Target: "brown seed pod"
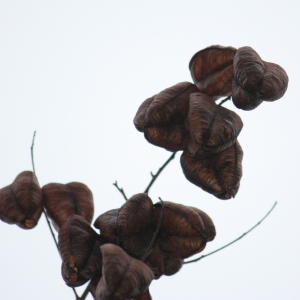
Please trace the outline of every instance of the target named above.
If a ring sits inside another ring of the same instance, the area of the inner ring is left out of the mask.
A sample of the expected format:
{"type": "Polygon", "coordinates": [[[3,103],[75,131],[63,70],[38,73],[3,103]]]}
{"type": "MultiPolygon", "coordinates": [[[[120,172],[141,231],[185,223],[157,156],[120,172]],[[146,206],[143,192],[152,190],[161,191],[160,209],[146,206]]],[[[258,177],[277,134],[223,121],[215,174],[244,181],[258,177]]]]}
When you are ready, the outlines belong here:
{"type": "Polygon", "coordinates": [[[134,298],[133,300],[152,300],[152,298],[150,294],[149,289],[147,289],[147,291],[134,298]]]}
{"type": "Polygon", "coordinates": [[[87,222],[91,223],[93,217],[94,211],[93,196],[91,191],[85,184],[77,182],[72,182],[67,184],[54,183],[50,183],[42,187],[43,199],[43,204],[46,210],[47,214],[51,220],[54,227],[58,232],[60,227],[61,227],[68,217],[76,214],[81,216],[85,218],[87,222]]]}
{"type": "Polygon", "coordinates": [[[236,107],[246,110],[251,110],[255,108],[264,101],[272,101],[277,100],[283,96],[287,89],[288,85],[288,76],[283,68],[276,64],[264,61],[260,57],[256,51],[250,47],[240,47],[237,52],[233,62],[234,70],[234,78],[232,94],[232,100],[236,107]]]}
{"type": "MultiPolygon", "coordinates": [[[[158,236],[157,241],[161,250],[166,253],[172,254],[174,256],[184,259],[202,251],[205,247],[207,242],[213,240],[216,234],[214,224],[208,215],[202,211],[191,207],[180,204],[167,201],[163,201],[163,217],[158,236]]],[[[154,222],[157,222],[160,216],[162,208],[161,202],[154,205],[154,222]]]]}
{"type": "Polygon", "coordinates": [[[101,276],[102,272],[102,257],[99,248],[103,243],[101,238],[90,226],[84,217],[75,214],[66,220],[60,229],[58,237],[58,245],[62,260],[62,276],[67,285],[73,287],[82,285],[90,279],[101,276]]]}
{"type": "Polygon", "coordinates": [[[186,147],[188,139],[188,133],[185,124],[185,120],[188,112],[189,102],[189,95],[194,92],[198,91],[197,87],[193,84],[188,82],[182,82],[164,90],[158,94],[144,101],[140,107],[134,119],[134,124],[139,131],[143,131],[147,140],[154,145],[162,147],[170,151],[175,151],[182,150],[186,147]]]}
{"type": "Polygon", "coordinates": [[[102,277],[99,282],[96,289],[96,300],[124,299],[124,300],[138,297],[147,292],[150,284],[154,277],[153,273],[148,266],[141,261],[133,258],[126,254],[124,250],[117,246],[112,244],[105,244],[99,248],[102,254],[103,262],[102,277]]]}
{"type": "Polygon", "coordinates": [[[181,268],[183,264],[183,259],[176,257],[169,253],[165,253],[165,252],[161,250],[158,243],[156,243],[150,255],[145,259],[145,263],[149,266],[152,271],[154,275],[155,279],[159,279],[162,275],[170,276],[173,275],[178,272],[181,268]]]}
{"type": "Polygon", "coordinates": [[[181,157],[181,164],[185,177],[191,182],[206,191],[221,199],[229,199],[235,196],[238,191],[242,174],[242,163],[241,165],[243,154],[242,149],[238,142],[237,142],[221,153],[212,155],[208,157],[193,157],[188,150],[184,151],[181,157]]]}
{"type": "Polygon", "coordinates": [[[141,193],[133,196],[119,209],[109,211],[99,216],[94,223],[94,226],[99,229],[101,234],[106,242],[112,243],[120,246],[129,253],[135,257],[142,258],[152,238],[154,229],[153,230],[152,219],[153,203],[146,193],[141,193]]]}
{"type": "Polygon", "coordinates": [[[216,104],[211,98],[204,94],[200,93],[194,93],[190,95],[190,107],[187,119],[187,123],[190,134],[190,138],[188,148],[192,155],[203,156],[222,152],[236,142],[238,136],[243,126],[243,123],[241,119],[235,112],[216,104]]]}
{"type": "Polygon", "coordinates": [[[189,135],[185,123],[180,124],[162,127],[150,127],[145,129],[144,134],[147,141],[152,144],[166,149],[173,152],[185,149],[187,147],[189,135]]]}
{"type": "Polygon", "coordinates": [[[12,184],[4,188],[0,189],[0,219],[4,222],[10,224],[14,224],[18,225],[21,229],[30,229],[36,226],[43,210],[42,201],[42,193],[36,176],[33,172],[29,171],[24,171],[18,175],[12,184]]]}
{"type": "Polygon", "coordinates": [[[192,58],[189,64],[190,71],[194,82],[200,91],[201,92],[206,94],[214,100],[216,100],[221,97],[227,96],[231,94],[232,87],[233,73],[233,59],[237,50],[232,47],[226,47],[215,45],[204,49],[196,53],[192,58]]]}

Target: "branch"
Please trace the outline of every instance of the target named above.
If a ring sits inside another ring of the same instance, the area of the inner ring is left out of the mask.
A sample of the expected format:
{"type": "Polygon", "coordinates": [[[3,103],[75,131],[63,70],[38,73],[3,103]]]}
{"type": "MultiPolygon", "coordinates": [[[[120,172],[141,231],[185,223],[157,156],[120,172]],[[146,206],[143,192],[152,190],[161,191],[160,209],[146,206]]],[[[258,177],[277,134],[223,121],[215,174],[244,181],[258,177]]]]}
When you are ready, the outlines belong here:
{"type": "Polygon", "coordinates": [[[143,263],[144,261],[148,255],[150,250],[153,246],[153,245],[156,240],[158,234],[161,227],[162,219],[163,221],[164,204],[163,200],[160,198],[159,199],[161,202],[162,207],[160,215],[156,229],[153,235],[152,239],[143,256],[141,260],[143,263]]]}
{"type": "Polygon", "coordinates": [[[90,283],[89,283],[83,293],[82,296],[75,300],[85,300],[90,291],[90,283]]]}
{"type": "Polygon", "coordinates": [[[116,180],[114,184],[113,182],[113,184],[123,196],[126,202],[128,199],[122,187],[121,189],[118,185],[117,181],[116,180]]]}
{"type": "Polygon", "coordinates": [[[151,172],[152,179],[147,187],[144,192],[144,193],[148,193],[151,187],[157,178],[163,170],[175,156],[176,154],[176,152],[174,152],[169,158],[162,166],[162,168],[161,166],[156,174],[154,174],[151,172]]]}
{"type": "Polygon", "coordinates": [[[217,105],[222,106],[222,104],[231,99],[231,95],[229,95],[229,96],[222,100],[222,101],[217,105]]]}
{"type": "Polygon", "coordinates": [[[183,263],[186,264],[196,262],[219,251],[231,245],[241,239],[246,235],[256,228],[257,226],[261,224],[262,220],[263,222],[273,210],[277,204],[277,202],[275,202],[272,207],[264,217],[256,224],[246,232],[244,233],[240,236],[231,242],[225,245],[220,248],[213,251],[207,254],[200,256],[200,257],[193,260],[187,261],[183,263]]]}
{"type": "MultiPolygon", "coordinates": [[[[59,253],[58,243],[56,239],[55,235],[51,226],[49,219],[45,210],[44,205],[43,208],[43,212],[45,216],[46,220],[47,223],[53,239],[57,249],[59,253]]],[[[32,137],[31,152],[31,158],[33,173],[36,174],[35,170],[34,159],[34,145],[36,133],[36,131],[34,131],[33,138],[32,137]]],[[[72,289],[75,295],[76,299],[76,300],[80,299],[75,289],[75,288],[72,287],[72,289]]]]}
{"type": "Polygon", "coordinates": [[[34,148],[34,144],[36,133],[36,131],[34,131],[33,138],[32,137],[31,152],[31,159],[33,172],[35,175],[35,171],[34,158],[33,150],[34,148]]]}

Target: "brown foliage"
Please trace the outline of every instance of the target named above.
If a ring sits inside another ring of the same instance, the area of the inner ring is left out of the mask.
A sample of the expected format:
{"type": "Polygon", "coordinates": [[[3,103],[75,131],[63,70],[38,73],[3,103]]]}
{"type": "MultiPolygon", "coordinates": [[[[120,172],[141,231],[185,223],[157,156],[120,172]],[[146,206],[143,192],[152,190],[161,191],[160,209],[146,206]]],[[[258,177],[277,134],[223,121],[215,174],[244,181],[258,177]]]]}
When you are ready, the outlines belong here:
{"type": "Polygon", "coordinates": [[[24,229],[30,229],[36,226],[43,210],[42,201],[42,193],[36,176],[33,172],[29,171],[24,171],[18,175],[11,185],[0,189],[0,219],[5,222],[9,224],[15,224],[24,229]]]}
{"type": "Polygon", "coordinates": [[[76,214],[81,216],[85,218],[87,222],[91,223],[93,217],[94,211],[93,196],[91,191],[85,184],[77,182],[72,182],[67,184],[50,183],[42,187],[43,199],[43,203],[46,210],[47,214],[51,220],[54,227],[58,232],[60,227],[61,227],[68,217],[76,214]]]}

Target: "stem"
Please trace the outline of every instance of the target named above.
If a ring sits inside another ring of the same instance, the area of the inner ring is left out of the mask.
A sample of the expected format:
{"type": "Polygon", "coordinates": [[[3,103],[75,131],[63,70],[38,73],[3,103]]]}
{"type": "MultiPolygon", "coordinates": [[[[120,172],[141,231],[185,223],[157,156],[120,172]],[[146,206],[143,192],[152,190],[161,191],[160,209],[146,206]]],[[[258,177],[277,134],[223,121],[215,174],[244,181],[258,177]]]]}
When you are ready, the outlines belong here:
{"type": "Polygon", "coordinates": [[[152,247],[156,239],[158,234],[161,227],[161,225],[163,217],[164,207],[164,203],[162,199],[160,198],[159,199],[161,202],[162,207],[158,223],[155,231],[153,235],[153,237],[151,241],[142,258],[141,261],[144,262],[144,261],[148,255],[149,251],[152,247]]]}
{"type": "Polygon", "coordinates": [[[90,291],[90,283],[89,283],[83,293],[81,297],[78,298],[78,300],[85,300],[85,298],[86,298],[90,291]]]}
{"type": "MultiPolygon", "coordinates": [[[[52,228],[49,220],[44,207],[43,208],[43,212],[46,218],[47,223],[49,228],[54,241],[56,246],[59,252],[59,250],[57,240],[56,241],[55,235],[52,228]]],[[[36,174],[35,172],[34,157],[34,145],[36,133],[36,131],[34,131],[32,142],[31,149],[31,159],[32,163],[33,173],[36,174]]]]}
{"type": "Polygon", "coordinates": [[[229,96],[222,100],[222,101],[217,105],[222,106],[222,104],[231,99],[231,95],[229,95],[229,96]]]}
{"type": "Polygon", "coordinates": [[[271,208],[265,216],[256,224],[246,232],[244,233],[240,236],[231,242],[225,245],[220,248],[213,251],[207,254],[200,256],[200,257],[193,260],[187,261],[183,263],[186,264],[196,262],[219,251],[231,245],[239,240],[256,228],[257,226],[261,224],[262,220],[263,222],[273,210],[277,204],[277,202],[275,202],[271,208]]]}
{"type": "MultiPolygon", "coordinates": [[[[58,251],[60,254],[59,250],[58,243],[55,236],[54,232],[52,228],[48,217],[45,210],[44,205],[43,207],[43,212],[50,231],[55,244],[58,251]]],[[[33,138],[32,137],[31,152],[31,158],[33,173],[36,174],[35,170],[34,157],[34,145],[36,133],[36,131],[34,131],[33,138]]],[[[72,287],[72,289],[75,295],[76,299],[77,300],[79,300],[80,299],[75,289],[75,288],[72,287]]]]}
{"type": "Polygon", "coordinates": [[[158,171],[154,176],[152,172],[151,173],[152,179],[147,187],[144,192],[144,193],[148,193],[151,187],[157,178],[163,170],[175,156],[176,154],[176,152],[174,152],[169,158],[162,166],[163,167],[160,167],[158,171]]]}
{"type": "Polygon", "coordinates": [[[36,131],[34,131],[33,138],[32,137],[31,152],[31,159],[33,172],[35,175],[35,171],[34,158],[33,150],[34,148],[34,144],[36,133],[36,131]]]}
{"type": "Polygon", "coordinates": [[[113,184],[123,196],[126,202],[128,199],[129,198],[127,198],[125,193],[122,187],[121,189],[118,185],[117,181],[116,180],[114,184],[113,182],[113,184]]]}

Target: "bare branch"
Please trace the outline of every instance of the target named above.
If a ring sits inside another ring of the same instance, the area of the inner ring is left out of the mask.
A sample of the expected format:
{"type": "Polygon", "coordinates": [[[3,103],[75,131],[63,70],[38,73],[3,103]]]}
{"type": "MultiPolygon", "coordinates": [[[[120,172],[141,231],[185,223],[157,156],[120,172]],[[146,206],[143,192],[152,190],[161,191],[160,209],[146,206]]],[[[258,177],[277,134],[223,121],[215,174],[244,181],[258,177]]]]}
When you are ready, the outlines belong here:
{"type": "Polygon", "coordinates": [[[116,180],[114,184],[113,182],[113,184],[123,196],[126,202],[128,199],[122,187],[121,189],[118,185],[117,181],[116,180]]]}
{"type": "Polygon", "coordinates": [[[31,152],[31,158],[33,173],[35,173],[34,157],[33,151],[34,147],[34,143],[36,134],[36,131],[34,131],[33,138],[32,137],[31,152]]]}
{"type": "Polygon", "coordinates": [[[85,300],[90,291],[90,281],[83,293],[82,296],[75,300],[85,300]]]}
{"type": "Polygon", "coordinates": [[[275,202],[272,207],[268,212],[262,219],[246,232],[244,233],[240,236],[231,242],[225,245],[220,248],[213,251],[207,254],[205,254],[201,256],[200,257],[189,261],[185,261],[184,264],[186,264],[196,262],[219,251],[231,245],[239,240],[256,228],[257,226],[261,224],[262,220],[263,222],[273,210],[277,204],[277,202],[275,202]]]}
{"type": "MultiPolygon", "coordinates": [[[[52,228],[48,217],[44,207],[43,208],[43,212],[50,231],[55,244],[58,251],[60,254],[59,250],[58,243],[55,236],[54,232],[52,228]]],[[[35,170],[34,157],[34,145],[36,133],[36,131],[34,131],[33,138],[32,137],[31,152],[31,158],[33,173],[36,174],[35,170]]],[[[80,299],[75,289],[75,288],[72,287],[72,289],[75,295],[76,299],[76,300],[80,299]]]]}
{"type": "Polygon", "coordinates": [[[229,95],[229,96],[222,100],[218,105],[221,106],[226,102],[231,99],[231,95],[229,95]]]}
{"type": "Polygon", "coordinates": [[[157,178],[163,170],[169,163],[172,159],[173,160],[176,154],[176,152],[174,152],[162,166],[162,168],[161,166],[156,174],[150,173],[152,177],[152,178],[149,184],[145,190],[144,193],[148,193],[151,187],[157,178]]]}

